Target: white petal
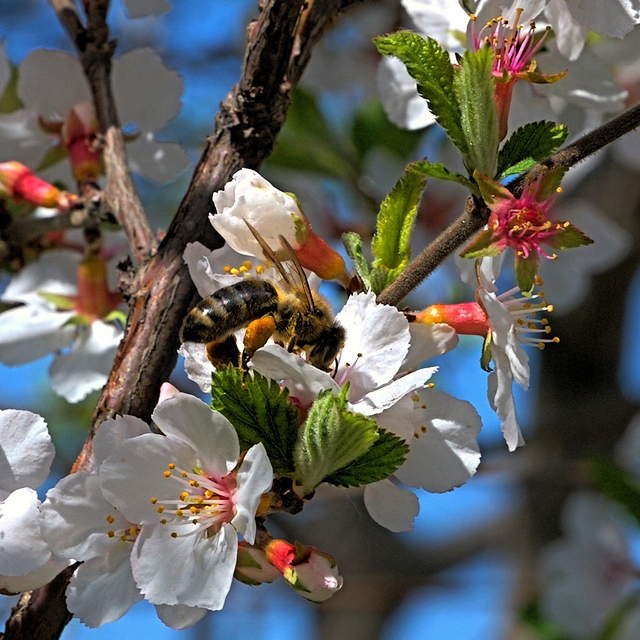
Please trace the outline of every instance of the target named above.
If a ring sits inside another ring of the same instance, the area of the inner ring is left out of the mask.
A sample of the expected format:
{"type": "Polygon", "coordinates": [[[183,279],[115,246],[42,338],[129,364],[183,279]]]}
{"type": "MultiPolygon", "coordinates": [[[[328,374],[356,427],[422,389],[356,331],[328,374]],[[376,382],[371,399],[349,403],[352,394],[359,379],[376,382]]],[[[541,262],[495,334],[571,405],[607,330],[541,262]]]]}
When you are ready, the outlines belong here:
{"type": "Polygon", "coordinates": [[[51,144],[51,136],[44,133],[38,124],[37,114],[34,110],[23,109],[10,113],[0,114],[0,138],[2,142],[2,148],[0,152],[0,161],[16,160],[30,167],[37,167],[51,144]]]}
{"type": "Polygon", "coordinates": [[[52,556],[48,546],[42,537],[40,527],[40,520],[41,516],[37,494],[33,489],[25,487],[13,491],[0,506],[0,576],[24,576],[43,567],[52,556]]]}
{"type": "Polygon", "coordinates": [[[385,480],[367,485],[364,490],[364,503],[372,519],[382,526],[394,532],[409,531],[413,529],[413,521],[419,512],[419,504],[417,496],[411,491],[397,487],[390,480],[385,480]]]}
{"type": "Polygon", "coordinates": [[[514,451],[516,448],[525,444],[518,421],[512,391],[512,379],[508,370],[500,366],[496,362],[496,370],[488,375],[488,398],[491,405],[496,412],[501,421],[501,426],[504,437],[510,451],[514,451]]]}
{"type": "Polygon", "coordinates": [[[145,130],[138,138],[127,145],[127,152],[130,162],[131,170],[153,181],[157,184],[164,184],[172,180],[189,166],[191,162],[189,157],[184,148],[179,143],[163,142],[156,140],[153,133],[145,130]]]}
{"type": "Polygon", "coordinates": [[[183,255],[183,259],[189,270],[190,275],[201,297],[206,297],[211,295],[220,288],[239,282],[243,277],[224,273],[224,265],[230,265],[235,266],[243,261],[243,256],[234,251],[227,245],[215,250],[210,250],[201,243],[195,242],[187,244],[183,255]]]}
{"type": "Polygon", "coordinates": [[[93,441],[93,454],[95,467],[98,467],[108,456],[112,454],[116,447],[126,440],[150,432],[149,425],[138,417],[127,415],[108,419],[102,422],[93,441]]]}
{"type": "Polygon", "coordinates": [[[278,345],[267,345],[256,352],[252,359],[252,367],[264,376],[280,381],[289,389],[291,396],[297,400],[302,406],[308,406],[314,401],[320,391],[331,389],[335,392],[339,392],[339,388],[329,373],[320,370],[304,361],[301,357],[291,353],[278,345]]]}
{"type": "Polygon", "coordinates": [[[165,0],[125,0],[125,4],[127,8],[128,15],[132,18],[136,18],[151,15],[156,15],[164,13],[171,9],[171,4],[165,0]]]}
{"type": "Polygon", "coordinates": [[[215,610],[222,609],[231,584],[237,556],[237,533],[230,524],[225,524],[217,534],[211,537],[194,532],[184,525],[176,526],[158,524],[144,527],[137,539],[131,560],[134,577],[145,597],[154,604],[184,605],[215,610]],[[179,534],[175,539],[170,536],[172,530],[179,534]]]}
{"type": "Polygon", "coordinates": [[[181,110],[181,98],[184,86],[183,80],[177,71],[168,69],[163,63],[161,58],[150,48],[139,48],[124,53],[113,61],[112,79],[113,89],[120,119],[123,125],[133,123],[142,131],[154,131],[166,126],[181,110]]]}
{"type": "Polygon", "coordinates": [[[457,0],[402,0],[402,4],[419,31],[434,39],[444,48],[462,53],[464,49],[462,45],[452,32],[458,31],[464,33],[469,22],[469,16],[457,0]]]}
{"type": "Polygon", "coordinates": [[[415,369],[427,360],[450,351],[458,344],[459,338],[455,329],[444,323],[429,325],[418,323],[409,323],[409,329],[411,337],[410,347],[406,357],[400,368],[403,371],[415,369]]]}
{"type": "Polygon", "coordinates": [[[55,115],[61,118],[66,118],[71,107],[80,102],[87,101],[91,98],[88,84],[78,59],[71,54],[56,50],[38,49],[28,54],[19,66],[18,93],[27,108],[35,109],[40,115],[47,117],[55,115]]]}
{"type": "Polygon", "coordinates": [[[413,419],[417,436],[410,441],[411,448],[405,463],[397,470],[396,475],[404,484],[432,492],[441,493],[462,485],[475,473],[480,461],[480,454],[477,437],[481,427],[481,419],[472,405],[442,392],[427,389],[419,391],[420,400],[416,405],[416,414],[413,419]],[[422,426],[426,427],[426,433],[421,430],[422,426]],[[422,404],[426,405],[425,409],[421,408],[422,404]]]}
{"type": "Polygon", "coordinates": [[[152,419],[167,437],[186,443],[197,453],[204,471],[217,477],[224,477],[236,466],[240,451],[237,433],[229,421],[222,414],[213,410],[200,399],[185,393],[180,393],[168,399],[157,406],[152,415],[152,419]]]}
{"type": "Polygon", "coordinates": [[[634,25],[640,23],[640,2],[636,0],[622,0],[608,1],[602,6],[598,3],[585,2],[581,0],[565,0],[568,9],[574,17],[586,31],[594,31],[600,35],[622,38],[626,34],[633,29],[634,25]]]}
{"type": "Polygon", "coordinates": [[[67,296],[77,295],[77,269],[82,256],[77,252],[69,250],[52,250],[44,253],[35,261],[24,267],[17,275],[13,276],[9,284],[1,297],[2,301],[13,302],[36,303],[47,306],[41,295],[42,292],[67,296]]]}
{"type": "Polygon", "coordinates": [[[195,607],[189,607],[185,605],[155,605],[158,618],[167,626],[173,629],[180,630],[187,628],[194,625],[205,616],[208,610],[195,607]]]}
{"type": "Polygon", "coordinates": [[[184,487],[174,480],[163,477],[168,464],[173,462],[179,469],[190,470],[199,465],[196,452],[189,446],[183,442],[154,433],[148,433],[125,441],[100,465],[100,479],[103,495],[111,503],[132,523],[142,524],[158,522],[161,517],[151,500],[155,497],[160,504],[170,500],[177,500],[184,487]]]}
{"type": "Polygon", "coordinates": [[[131,543],[113,544],[104,555],[84,562],[75,572],[66,591],[66,600],[68,609],[86,625],[92,629],[121,618],[137,602],[143,598],[133,579],[130,562],[131,543]]]}
{"type": "Polygon", "coordinates": [[[0,490],[7,493],[22,487],[38,488],[47,478],[55,452],[54,446],[48,431],[45,420],[37,414],[24,410],[13,410],[9,409],[0,411],[0,490]]]}
{"type": "Polygon", "coordinates": [[[94,321],[90,326],[84,327],[68,354],[56,356],[49,370],[53,388],[55,392],[63,397],[69,402],[75,403],[83,399],[90,392],[100,388],[106,383],[117,349],[123,334],[122,330],[115,326],[101,321],[94,321]]]}
{"type": "Polygon", "coordinates": [[[428,108],[426,100],[418,94],[415,80],[410,76],[402,62],[396,58],[385,57],[380,62],[378,69],[378,88],[381,101],[387,116],[392,123],[401,128],[412,130],[421,129],[435,123],[435,118],[428,108]]]}
{"type": "Polygon", "coordinates": [[[421,369],[405,375],[376,390],[369,392],[363,399],[356,403],[350,405],[352,410],[365,415],[374,415],[388,409],[392,406],[401,398],[417,389],[424,387],[427,382],[437,370],[437,367],[430,367],[421,369]]]}
{"type": "Polygon", "coordinates": [[[545,15],[553,28],[556,36],[558,48],[560,52],[571,60],[576,60],[579,56],[583,49],[586,37],[588,33],[589,29],[583,29],[580,25],[571,15],[567,7],[565,0],[550,0],[545,9],[545,15]]]}
{"type": "Polygon", "coordinates": [[[72,342],[76,334],[76,327],[69,325],[63,326],[74,316],[76,312],[59,312],[32,305],[24,305],[6,311],[0,314],[0,361],[7,365],[18,365],[37,360],[50,353],[69,346],[72,342]]]}
{"type": "Polygon", "coordinates": [[[39,588],[47,584],[52,580],[64,569],[69,565],[68,561],[59,559],[52,556],[47,563],[38,569],[24,576],[4,576],[0,575],[0,590],[9,593],[15,594],[39,588]]]}
{"type": "Polygon", "coordinates": [[[352,402],[359,400],[364,394],[389,382],[399,370],[409,349],[410,337],[408,323],[405,316],[393,306],[376,304],[375,295],[371,292],[352,295],[336,317],[336,321],[344,327],[347,337],[345,345],[341,353],[338,374],[334,377],[342,385],[347,379],[351,384],[349,395],[352,402]]]}
{"type": "Polygon", "coordinates": [[[262,494],[270,489],[273,479],[273,470],[262,442],[250,448],[245,457],[240,468],[237,473],[237,489],[233,499],[236,513],[231,523],[238,532],[243,535],[244,539],[252,545],[255,540],[255,516],[262,494]]]}
{"type": "Polygon", "coordinates": [[[41,507],[43,536],[51,548],[58,556],[69,559],[86,560],[103,555],[109,551],[114,544],[122,542],[117,538],[109,538],[107,530],[123,530],[129,528],[129,523],[103,496],[98,475],[79,472],[62,478],[57,485],[48,491],[47,498],[41,507]]]}
{"type": "Polygon", "coordinates": [[[178,354],[184,358],[184,367],[187,377],[198,385],[203,392],[209,393],[211,389],[212,379],[212,375],[216,370],[207,357],[205,345],[200,343],[184,342],[178,350],[178,354]]]}

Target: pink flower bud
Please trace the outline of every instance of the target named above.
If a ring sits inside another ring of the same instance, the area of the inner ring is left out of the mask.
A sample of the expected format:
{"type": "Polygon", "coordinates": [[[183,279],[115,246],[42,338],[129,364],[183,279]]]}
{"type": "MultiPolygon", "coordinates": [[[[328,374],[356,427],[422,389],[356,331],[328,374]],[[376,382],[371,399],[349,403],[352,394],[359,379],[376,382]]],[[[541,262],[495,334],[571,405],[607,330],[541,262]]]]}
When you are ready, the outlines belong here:
{"type": "Polygon", "coordinates": [[[309,546],[304,546],[299,543],[293,544],[281,539],[276,539],[267,544],[266,555],[270,563],[276,567],[294,590],[300,595],[311,602],[320,603],[324,602],[342,587],[344,581],[338,572],[336,560],[331,555],[309,546]]]}
{"type": "Polygon", "coordinates": [[[18,202],[24,202],[38,206],[67,210],[77,199],[76,195],[61,191],[54,186],[37,177],[27,166],[15,161],[0,163],[0,195],[14,200],[18,202]]]}
{"type": "Polygon", "coordinates": [[[438,304],[432,305],[419,312],[411,312],[416,317],[415,321],[424,324],[434,324],[445,323],[454,328],[458,334],[477,335],[485,337],[489,331],[489,326],[486,315],[478,303],[474,302],[451,304],[438,304]]]}

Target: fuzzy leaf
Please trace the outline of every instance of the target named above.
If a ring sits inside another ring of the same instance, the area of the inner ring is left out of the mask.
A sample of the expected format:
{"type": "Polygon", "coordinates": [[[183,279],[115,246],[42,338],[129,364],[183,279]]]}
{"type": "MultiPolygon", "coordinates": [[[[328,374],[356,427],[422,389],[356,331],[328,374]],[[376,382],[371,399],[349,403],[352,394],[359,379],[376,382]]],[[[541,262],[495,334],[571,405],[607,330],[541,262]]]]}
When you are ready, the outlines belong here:
{"type": "Polygon", "coordinates": [[[431,163],[426,160],[423,160],[412,163],[413,170],[419,172],[425,176],[443,180],[456,182],[466,187],[477,194],[477,189],[474,183],[464,176],[456,172],[448,170],[443,163],[431,163]]]}
{"type": "Polygon", "coordinates": [[[540,178],[539,181],[531,183],[532,187],[535,187],[535,196],[538,201],[541,202],[546,200],[556,193],[564,175],[568,169],[565,167],[554,167],[556,168],[544,172],[540,178]]]}
{"type": "Polygon", "coordinates": [[[557,250],[563,250],[591,244],[593,244],[594,241],[573,225],[567,223],[567,226],[557,234],[548,238],[546,242],[549,246],[557,250]]]}
{"type": "Polygon", "coordinates": [[[414,164],[409,164],[404,173],[381,205],[377,221],[376,231],[372,241],[372,249],[374,257],[374,267],[379,266],[385,267],[389,270],[386,285],[391,284],[408,263],[410,258],[410,245],[411,233],[421,196],[426,184],[426,179],[423,174],[414,170],[414,164]]]}
{"type": "Polygon", "coordinates": [[[539,267],[539,254],[533,250],[527,258],[516,255],[514,266],[516,274],[517,284],[524,296],[530,296],[533,290],[535,284],[535,280],[539,267]]]}
{"type": "Polygon", "coordinates": [[[432,38],[424,38],[417,34],[409,31],[399,31],[389,35],[374,38],[374,42],[381,53],[399,58],[405,65],[409,74],[416,80],[419,94],[426,99],[430,110],[456,146],[466,155],[467,149],[466,139],[462,129],[460,106],[453,88],[454,70],[449,58],[449,54],[432,38]]]}
{"type": "Polygon", "coordinates": [[[457,101],[460,107],[462,128],[466,142],[465,164],[470,174],[476,169],[488,176],[494,175],[499,141],[498,119],[494,85],[495,81],[492,74],[493,53],[490,47],[483,47],[476,52],[466,51],[460,62],[461,68],[454,76],[454,88],[457,101]]]}
{"type": "Polygon", "coordinates": [[[514,201],[515,199],[512,193],[504,186],[476,170],[473,174],[473,176],[479,188],[481,196],[490,209],[496,202],[498,200],[505,200],[514,201]]]}
{"type": "Polygon", "coordinates": [[[402,465],[409,451],[409,447],[402,438],[383,430],[379,430],[379,438],[367,452],[357,458],[352,462],[326,478],[325,482],[338,486],[349,487],[355,487],[373,483],[384,479],[393,473],[402,465]]]}
{"type": "Polygon", "coordinates": [[[516,130],[505,143],[499,153],[498,160],[497,178],[521,173],[528,170],[538,162],[546,158],[563,144],[569,134],[566,126],[547,121],[539,121],[524,125],[516,130]]]}
{"type": "Polygon", "coordinates": [[[250,375],[244,373],[236,367],[230,366],[225,368],[219,368],[212,376],[212,408],[219,411],[230,421],[238,433],[241,450],[246,450],[259,442],[263,443],[275,472],[285,474],[293,472],[293,453],[298,433],[298,411],[290,401],[287,389],[280,390],[278,383],[254,372],[250,375]]]}
{"type": "Polygon", "coordinates": [[[363,244],[360,235],[354,232],[347,232],[342,235],[342,239],[347,253],[353,262],[357,272],[368,290],[371,288],[370,275],[370,267],[362,251],[363,244]]]}
{"type": "Polygon", "coordinates": [[[374,266],[371,271],[370,276],[370,283],[371,289],[374,293],[378,294],[385,289],[390,279],[389,276],[389,269],[384,266],[374,266]]]}
{"type": "Polygon", "coordinates": [[[304,495],[311,493],[325,478],[348,464],[369,450],[378,437],[376,421],[363,415],[347,411],[344,407],[345,400],[335,396],[330,389],[320,393],[311,407],[295,448],[295,479],[302,488],[304,495]]]}
{"type": "Polygon", "coordinates": [[[501,251],[494,243],[493,233],[488,230],[480,233],[460,254],[461,257],[469,259],[476,259],[489,256],[497,256],[501,251]]]}

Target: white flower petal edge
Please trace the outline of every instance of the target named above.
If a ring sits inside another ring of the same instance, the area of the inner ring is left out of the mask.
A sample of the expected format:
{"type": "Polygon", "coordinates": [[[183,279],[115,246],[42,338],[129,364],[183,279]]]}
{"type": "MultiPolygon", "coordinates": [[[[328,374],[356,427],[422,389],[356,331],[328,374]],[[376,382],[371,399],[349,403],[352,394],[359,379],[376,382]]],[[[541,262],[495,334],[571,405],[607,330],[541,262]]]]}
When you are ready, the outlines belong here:
{"type": "Polygon", "coordinates": [[[413,522],[419,511],[419,504],[417,496],[411,490],[399,488],[389,480],[385,480],[367,485],[364,489],[364,502],[368,512],[374,521],[393,532],[409,531],[413,529],[413,522]]]}
{"type": "Polygon", "coordinates": [[[167,626],[176,630],[181,630],[189,627],[195,624],[204,617],[208,610],[195,607],[189,607],[185,605],[156,605],[156,612],[159,619],[167,626]]]}
{"type": "Polygon", "coordinates": [[[206,352],[206,345],[200,343],[184,342],[178,350],[178,354],[184,358],[184,366],[185,372],[188,378],[197,384],[200,389],[205,393],[211,392],[212,379],[212,375],[216,370],[212,363],[208,360],[206,352]]]}

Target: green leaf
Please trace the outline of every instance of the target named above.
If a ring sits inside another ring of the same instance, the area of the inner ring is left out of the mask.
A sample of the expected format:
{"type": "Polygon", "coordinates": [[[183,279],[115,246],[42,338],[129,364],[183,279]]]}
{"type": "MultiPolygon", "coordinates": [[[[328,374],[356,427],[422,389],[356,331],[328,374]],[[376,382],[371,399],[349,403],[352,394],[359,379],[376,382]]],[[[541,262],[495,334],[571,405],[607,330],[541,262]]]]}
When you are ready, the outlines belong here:
{"type": "Polygon", "coordinates": [[[287,119],[278,137],[275,149],[268,160],[269,165],[302,171],[317,173],[334,178],[349,180],[356,179],[357,173],[354,163],[349,157],[349,152],[341,146],[327,124],[313,94],[296,87],[292,95],[292,102],[287,114],[287,119]]]}
{"type": "Polygon", "coordinates": [[[486,204],[490,209],[499,200],[515,202],[515,197],[507,188],[496,181],[488,177],[477,170],[475,170],[472,175],[476,181],[480,194],[486,204]]]}
{"type": "Polygon", "coordinates": [[[295,479],[300,486],[304,495],[311,493],[323,480],[366,452],[378,438],[377,427],[374,419],[344,409],[344,400],[335,396],[331,390],[325,390],[319,394],[310,409],[295,449],[295,479]]]}
{"type": "Polygon", "coordinates": [[[370,267],[362,251],[363,244],[360,235],[354,232],[347,232],[342,235],[342,239],[347,253],[353,262],[357,272],[368,290],[371,288],[370,277],[370,267]]]}
{"type": "Polygon", "coordinates": [[[58,143],[48,148],[37,168],[38,173],[52,166],[65,159],[68,155],[66,150],[62,144],[58,143]]]}
{"type": "Polygon", "coordinates": [[[350,138],[360,164],[373,149],[381,147],[404,161],[414,152],[423,136],[423,131],[409,131],[398,127],[389,121],[380,102],[374,101],[365,104],[355,112],[350,129],[350,138]]]}
{"type": "Polygon", "coordinates": [[[623,506],[634,519],[640,524],[640,488],[631,476],[608,460],[601,459],[590,461],[590,467],[597,486],[607,497],[623,506]]]}
{"type": "Polygon", "coordinates": [[[355,487],[373,483],[384,479],[393,473],[402,465],[409,451],[409,447],[402,438],[383,430],[378,430],[379,437],[367,452],[357,458],[352,462],[325,478],[325,482],[336,486],[349,487],[355,487]]]}
{"type": "Polygon", "coordinates": [[[376,295],[383,291],[386,287],[388,282],[390,281],[388,268],[381,265],[373,267],[370,274],[370,281],[371,289],[376,295]]]}
{"type": "Polygon", "coordinates": [[[278,383],[255,372],[246,375],[236,367],[230,366],[225,368],[219,368],[212,376],[212,408],[223,414],[232,424],[238,433],[241,450],[246,450],[259,442],[263,443],[275,472],[282,474],[289,474],[294,471],[293,454],[299,430],[299,416],[298,411],[289,400],[287,389],[281,390],[278,383]]]}
{"type": "Polygon", "coordinates": [[[539,267],[539,254],[533,250],[526,258],[517,254],[515,259],[514,266],[516,274],[517,284],[524,296],[530,296],[535,285],[535,280],[539,267]]]}
{"type": "Polygon", "coordinates": [[[521,620],[527,627],[536,633],[536,639],[543,640],[571,640],[562,633],[558,625],[544,617],[537,602],[534,602],[527,605],[521,612],[521,620]]]}
{"type": "Polygon", "coordinates": [[[493,234],[489,229],[480,233],[473,242],[468,245],[460,254],[461,257],[469,259],[476,259],[489,256],[496,256],[502,251],[494,242],[493,234]]]}
{"type": "Polygon", "coordinates": [[[563,223],[567,225],[557,234],[546,239],[545,242],[554,249],[559,250],[563,250],[591,244],[593,244],[594,241],[576,227],[569,223],[563,223]]]}
{"type": "Polygon", "coordinates": [[[462,129],[466,142],[465,165],[471,175],[476,168],[487,176],[494,176],[499,140],[498,116],[495,95],[495,81],[492,74],[493,52],[490,47],[483,47],[476,52],[466,51],[460,62],[461,69],[453,78],[455,94],[460,108],[462,129]]]}
{"type": "Polygon", "coordinates": [[[74,309],[76,304],[75,297],[66,295],[42,292],[40,292],[39,296],[54,305],[58,311],[68,311],[74,309]]]}
{"type": "Polygon", "coordinates": [[[409,164],[404,173],[381,205],[377,220],[376,232],[372,240],[372,249],[374,257],[374,267],[382,266],[388,269],[386,286],[390,285],[409,262],[410,256],[410,237],[421,196],[426,184],[426,178],[418,171],[414,171],[414,164],[409,164]]]}
{"type": "Polygon", "coordinates": [[[417,34],[409,31],[400,31],[373,39],[380,53],[398,57],[405,65],[409,73],[416,81],[419,94],[426,99],[430,110],[456,146],[465,154],[467,153],[467,143],[462,127],[460,105],[453,89],[454,71],[448,53],[432,38],[424,38],[417,34]]]}
{"type": "MultiPolygon", "coordinates": [[[[548,171],[544,171],[538,180],[531,183],[531,188],[536,188],[535,189],[535,197],[538,202],[543,202],[555,194],[561,183],[562,179],[568,168],[564,167],[556,167],[548,171]]],[[[528,186],[524,188],[530,188],[528,186]]]]}
{"type": "Polygon", "coordinates": [[[466,187],[477,195],[480,195],[476,186],[471,180],[456,172],[448,170],[443,163],[431,163],[425,160],[415,162],[411,165],[413,169],[425,176],[443,180],[456,182],[466,187]]]}
{"type": "Polygon", "coordinates": [[[20,99],[17,92],[18,72],[18,67],[9,61],[10,69],[10,78],[4,89],[3,93],[0,97],[0,113],[11,113],[24,107],[23,103],[20,99]]]}
{"type": "Polygon", "coordinates": [[[568,136],[568,130],[566,126],[547,121],[539,121],[537,122],[529,123],[517,129],[504,144],[498,155],[498,162],[497,177],[502,177],[522,173],[547,157],[561,146],[568,136]]]}

